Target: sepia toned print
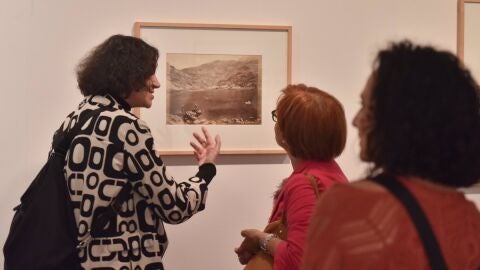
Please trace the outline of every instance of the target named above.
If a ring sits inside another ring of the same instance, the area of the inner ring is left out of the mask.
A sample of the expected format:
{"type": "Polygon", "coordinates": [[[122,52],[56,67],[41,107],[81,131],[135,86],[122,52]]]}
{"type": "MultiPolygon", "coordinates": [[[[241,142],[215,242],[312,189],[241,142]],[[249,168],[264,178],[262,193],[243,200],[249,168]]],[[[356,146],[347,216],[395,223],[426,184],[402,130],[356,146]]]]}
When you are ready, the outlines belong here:
{"type": "Polygon", "coordinates": [[[197,124],[228,125],[261,125],[261,55],[231,55],[209,54],[189,54],[167,53],[167,80],[166,84],[167,94],[167,115],[166,124],[171,125],[197,124]]]}

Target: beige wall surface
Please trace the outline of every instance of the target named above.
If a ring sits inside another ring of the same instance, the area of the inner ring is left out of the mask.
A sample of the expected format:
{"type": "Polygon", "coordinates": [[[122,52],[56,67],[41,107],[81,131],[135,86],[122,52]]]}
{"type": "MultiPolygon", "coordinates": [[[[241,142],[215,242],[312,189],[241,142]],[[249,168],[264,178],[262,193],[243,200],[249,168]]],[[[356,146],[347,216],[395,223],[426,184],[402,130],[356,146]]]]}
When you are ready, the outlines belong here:
{"type": "MultiPolygon", "coordinates": [[[[350,123],[359,106],[359,94],[371,69],[374,53],[389,41],[407,38],[454,51],[456,42],[456,0],[365,0],[328,1],[324,0],[250,0],[236,1],[214,0],[186,0],[182,1],[144,0],[129,1],[125,0],[79,1],[45,0],[0,0],[0,25],[2,40],[0,44],[0,72],[2,129],[0,135],[0,170],[2,174],[0,185],[0,242],[3,246],[13,213],[11,209],[18,203],[19,197],[45,161],[53,133],[64,118],[81,99],[80,92],[76,89],[75,66],[88,50],[113,34],[131,34],[134,21],[241,24],[291,25],[293,29],[292,80],[316,86],[333,94],[343,103],[350,123]]],[[[234,247],[241,241],[240,230],[247,227],[260,228],[266,224],[271,205],[272,192],[279,182],[291,172],[288,158],[277,156],[237,156],[220,158],[218,174],[210,186],[206,210],[183,224],[167,227],[170,243],[165,259],[166,269],[241,269],[233,252],[234,247]]],[[[347,149],[337,161],[350,179],[362,177],[366,166],[357,159],[358,145],[356,130],[349,124],[347,149]]],[[[192,157],[166,157],[171,173],[180,179],[195,173],[192,157]]],[[[479,194],[469,194],[470,198],[480,203],[479,194]]],[[[0,266],[4,258],[0,257],[0,266]]]]}

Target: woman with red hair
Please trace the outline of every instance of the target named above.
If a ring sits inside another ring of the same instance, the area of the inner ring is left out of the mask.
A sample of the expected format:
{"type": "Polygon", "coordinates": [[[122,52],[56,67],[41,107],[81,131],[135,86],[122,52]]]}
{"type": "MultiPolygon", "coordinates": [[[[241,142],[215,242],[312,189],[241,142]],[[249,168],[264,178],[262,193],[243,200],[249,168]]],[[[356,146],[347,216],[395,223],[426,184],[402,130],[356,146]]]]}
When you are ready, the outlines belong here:
{"type": "Polygon", "coordinates": [[[283,90],[278,102],[276,110],[272,111],[272,117],[275,122],[275,134],[278,145],[285,149],[290,158],[293,169],[292,174],[282,182],[274,197],[274,206],[269,221],[272,222],[284,218],[288,232],[287,240],[280,240],[277,235],[271,234],[255,229],[247,229],[240,232],[245,239],[235,251],[238,255],[240,263],[246,264],[256,252],[263,252],[273,257],[273,269],[298,269],[303,253],[303,247],[309,222],[317,197],[315,189],[322,192],[334,184],[347,182],[346,178],[334,159],[341,154],[344,148],[346,139],[346,124],[344,111],[341,104],[332,96],[316,88],[300,84],[298,85],[289,85],[283,90]],[[308,180],[314,178],[314,183],[308,180]]]}

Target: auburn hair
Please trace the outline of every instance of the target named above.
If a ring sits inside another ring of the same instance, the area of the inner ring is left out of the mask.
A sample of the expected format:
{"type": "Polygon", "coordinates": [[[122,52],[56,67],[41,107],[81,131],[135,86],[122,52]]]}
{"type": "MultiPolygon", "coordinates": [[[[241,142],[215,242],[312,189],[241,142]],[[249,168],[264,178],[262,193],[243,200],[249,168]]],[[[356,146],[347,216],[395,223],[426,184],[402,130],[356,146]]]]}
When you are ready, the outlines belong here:
{"type": "Polygon", "coordinates": [[[309,87],[303,84],[297,84],[295,85],[288,85],[283,91],[277,103],[277,124],[282,137],[286,144],[286,149],[290,155],[301,159],[326,161],[334,159],[341,154],[345,146],[346,140],[346,122],[344,110],[340,102],[335,98],[329,94],[314,87],[309,87]]]}

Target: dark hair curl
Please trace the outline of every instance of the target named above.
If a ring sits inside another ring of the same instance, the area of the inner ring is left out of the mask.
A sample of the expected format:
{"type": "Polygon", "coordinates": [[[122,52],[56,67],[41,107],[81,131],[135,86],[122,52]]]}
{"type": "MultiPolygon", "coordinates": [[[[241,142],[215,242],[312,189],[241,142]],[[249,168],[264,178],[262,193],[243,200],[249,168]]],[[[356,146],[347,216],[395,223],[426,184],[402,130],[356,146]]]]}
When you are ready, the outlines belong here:
{"type": "Polygon", "coordinates": [[[93,49],[86,58],[81,61],[77,68],[77,79],[80,90],[84,96],[91,95],[98,95],[111,94],[122,97],[128,97],[131,92],[144,88],[149,77],[154,74],[157,66],[157,62],[159,55],[158,50],[140,39],[134,37],[119,35],[114,35],[93,49]]]}
{"type": "Polygon", "coordinates": [[[375,64],[370,104],[372,128],[368,133],[366,155],[374,164],[374,172],[381,170],[391,174],[417,176],[435,182],[454,187],[469,186],[479,181],[480,177],[480,105],[479,88],[470,73],[453,53],[437,50],[428,46],[417,46],[408,41],[391,44],[388,48],[379,52],[375,64]]]}

